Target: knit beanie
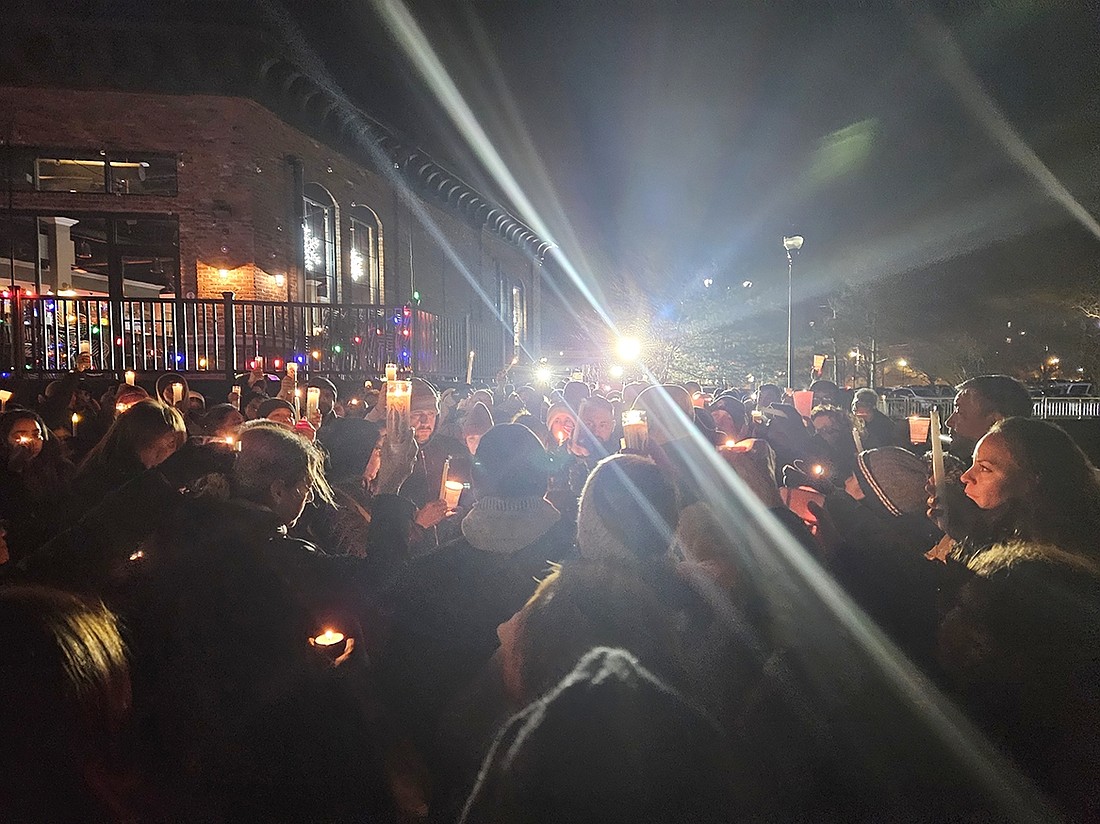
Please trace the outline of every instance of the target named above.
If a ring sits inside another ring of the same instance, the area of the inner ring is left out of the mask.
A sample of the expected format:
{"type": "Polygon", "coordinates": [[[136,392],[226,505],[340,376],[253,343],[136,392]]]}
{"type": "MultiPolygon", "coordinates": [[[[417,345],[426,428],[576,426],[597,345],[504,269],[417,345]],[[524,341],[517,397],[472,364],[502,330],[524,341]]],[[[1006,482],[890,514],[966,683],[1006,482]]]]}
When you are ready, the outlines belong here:
{"type": "Polygon", "coordinates": [[[461,427],[463,437],[476,436],[483,436],[493,427],[494,423],[492,413],[483,403],[477,402],[467,413],[461,427]]]}
{"type": "Polygon", "coordinates": [[[439,412],[439,397],[435,389],[428,381],[414,376],[411,380],[411,388],[410,411],[422,411],[439,412]]]}
{"type": "Polygon", "coordinates": [[[864,451],[857,456],[856,477],[868,500],[875,501],[893,516],[926,512],[927,502],[926,484],[928,476],[925,464],[920,458],[899,447],[886,447],[864,451]]]}
{"type": "Polygon", "coordinates": [[[279,398],[270,398],[261,403],[257,411],[257,418],[262,419],[267,418],[269,414],[275,410],[280,408],[289,410],[293,412],[293,406],[286,400],[279,398]]]}

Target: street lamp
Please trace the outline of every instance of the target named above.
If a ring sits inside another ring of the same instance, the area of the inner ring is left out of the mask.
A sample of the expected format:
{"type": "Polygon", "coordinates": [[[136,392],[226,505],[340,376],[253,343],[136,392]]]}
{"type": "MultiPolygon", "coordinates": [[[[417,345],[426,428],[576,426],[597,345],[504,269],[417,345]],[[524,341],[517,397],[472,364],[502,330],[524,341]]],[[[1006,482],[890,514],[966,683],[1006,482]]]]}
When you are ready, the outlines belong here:
{"type": "Polygon", "coordinates": [[[787,362],[786,367],[787,385],[793,389],[793,360],[792,337],[793,293],[792,289],[793,279],[793,260],[803,246],[804,238],[798,234],[793,236],[783,236],[783,246],[787,254],[788,262],[788,318],[787,341],[787,362]]]}

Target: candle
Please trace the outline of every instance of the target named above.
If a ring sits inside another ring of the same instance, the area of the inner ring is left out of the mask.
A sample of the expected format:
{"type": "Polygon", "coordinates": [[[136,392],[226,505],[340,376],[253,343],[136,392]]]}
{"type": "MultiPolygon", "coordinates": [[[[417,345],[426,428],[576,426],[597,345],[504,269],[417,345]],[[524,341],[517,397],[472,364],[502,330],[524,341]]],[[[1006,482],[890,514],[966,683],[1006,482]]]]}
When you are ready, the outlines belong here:
{"type": "Polygon", "coordinates": [[[235,410],[240,411],[241,395],[241,387],[236,385],[231,388],[230,392],[229,401],[231,405],[235,410]]]}
{"type": "Polygon", "coordinates": [[[296,421],[300,418],[300,407],[301,389],[295,387],[294,391],[293,404],[294,417],[296,421]]]}
{"type": "Polygon", "coordinates": [[[132,370],[127,370],[125,373],[125,383],[130,386],[136,386],[136,373],[132,370]]]}
{"type": "Polygon", "coordinates": [[[448,511],[456,509],[461,495],[464,488],[464,484],[458,481],[449,480],[444,483],[445,487],[443,497],[448,511]]]}
{"type": "Polygon", "coordinates": [[[397,365],[393,363],[387,363],[385,366],[386,383],[393,383],[397,378],[397,365]]]}
{"type": "Polygon", "coordinates": [[[471,386],[472,382],[473,367],[476,351],[471,350],[468,356],[466,379],[466,384],[471,386]]]}
{"type": "Polygon", "coordinates": [[[912,444],[923,444],[928,438],[930,426],[930,419],[917,416],[913,416],[908,419],[909,423],[910,439],[912,444]]]}
{"type": "Polygon", "coordinates": [[[200,369],[205,370],[208,363],[207,358],[203,357],[200,357],[198,363],[200,369]]]}
{"type": "Polygon", "coordinates": [[[286,366],[286,372],[287,376],[294,380],[296,383],[297,379],[298,364],[293,362],[288,362],[286,366]]]}
{"type": "Polygon", "coordinates": [[[182,401],[184,388],[182,383],[172,383],[172,393],[173,405],[179,405],[182,401]]]}
{"type": "Polygon", "coordinates": [[[442,472],[439,499],[446,500],[446,493],[450,467],[450,457],[447,457],[444,462],[442,472]]]}
{"type": "Polygon", "coordinates": [[[306,415],[307,420],[312,423],[320,419],[319,405],[320,397],[320,388],[316,387],[309,387],[307,390],[306,415]]]}
{"type": "Polygon", "coordinates": [[[263,371],[264,365],[264,358],[261,356],[257,356],[255,360],[255,369],[258,371],[263,371]]]}
{"type": "Polygon", "coordinates": [[[645,410],[633,409],[622,412],[622,420],[625,448],[630,451],[637,452],[644,452],[647,446],[648,438],[648,431],[647,414],[645,410]]]}
{"type": "Polygon", "coordinates": [[[241,445],[240,441],[236,438],[231,435],[230,436],[226,436],[224,440],[226,444],[232,451],[239,452],[241,451],[241,445]]]}
{"type": "Polygon", "coordinates": [[[7,403],[13,395],[12,391],[6,390],[0,390],[0,412],[4,411],[7,403]]]}
{"type": "Polygon", "coordinates": [[[79,344],[79,354],[91,354],[91,341],[81,341],[79,344]]]}
{"type": "Polygon", "coordinates": [[[853,427],[852,432],[857,454],[864,451],[861,436],[860,427],[857,425],[853,427]]]}
{"type": "Polygon", "coordinates": [[[410,413],[411,391],[411,381],[395,381],[387,383],[386,392],[387,434],[392,436],[395,440],[404,440],[411,427],[410,413]]]}
{"type": "Polygon", "coordinates": [[[944,456],[941,435],[940,416],[939,409],[933,405],[930,411],[930,423],[932,455],[933,478],[937,496],[941,495],[945,479],[944,456]]]}
{"type": "Polygon", "coordinates": [[[337,666],[345,660],[351,653],[354,647],[354,639],[346,636],[341,632],[330,628],[325,628],[321,633],[309,639],[310,645],[323,654],[331,659],[333,666],[337,666]]]}
{"type": "Polygon", "coordinates": [[[71,416],[71,432],[73,437],[76,437],[78,432],[78,424],[80,420],[80,415],[74,412],[71,416]]]}

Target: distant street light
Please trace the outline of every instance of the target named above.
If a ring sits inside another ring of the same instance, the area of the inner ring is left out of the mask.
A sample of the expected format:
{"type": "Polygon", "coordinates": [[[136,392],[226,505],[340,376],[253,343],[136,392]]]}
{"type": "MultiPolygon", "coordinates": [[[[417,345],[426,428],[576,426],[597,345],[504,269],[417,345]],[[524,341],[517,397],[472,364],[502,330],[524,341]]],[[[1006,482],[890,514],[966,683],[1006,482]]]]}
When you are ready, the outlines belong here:
{"type": "Polygon", "coordinates": [[[793,260],[803,246],[804,238],[799,235],[783,237],[783,246],[787,254],[788,262],[788,318],[787,341],[787,361],[786,368],[787,386],[793,388],[793,358],[792,335],[793,297],[793,260]]]}

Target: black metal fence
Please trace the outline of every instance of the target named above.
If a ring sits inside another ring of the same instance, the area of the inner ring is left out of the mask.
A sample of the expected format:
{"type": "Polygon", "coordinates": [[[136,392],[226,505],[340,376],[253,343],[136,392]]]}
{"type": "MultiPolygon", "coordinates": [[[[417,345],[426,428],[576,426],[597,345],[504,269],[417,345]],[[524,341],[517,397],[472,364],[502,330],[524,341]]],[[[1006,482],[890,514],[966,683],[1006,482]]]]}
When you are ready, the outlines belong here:
{"type": "Polygon", "coordinates": [[[474,377],[491,377],[505,364],[505,344],[511,341],[509,330],[472,325],[468,316],[443,316],[407,306],[340,305],[238,300],[229,292],[220,299],[125,299],[116,302],[104,297],[66,297],[5,292],[0,299],[0,372],[41,375],[68,371],[82,351],[89,352],[96,370],[120,373],[124,371],[234,374],[246,371],[258,356],[270,370],[293,359],[304,372],[349,376],[381,374],[389,361],[420,374],[443,379],[464,379],[469,350],[477,350],[474,377]]]}

